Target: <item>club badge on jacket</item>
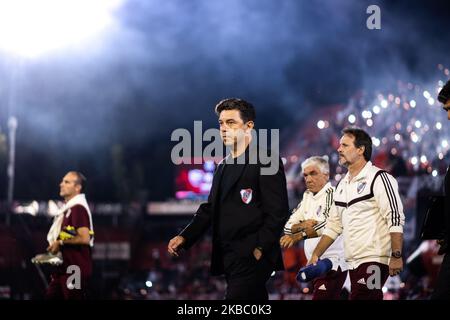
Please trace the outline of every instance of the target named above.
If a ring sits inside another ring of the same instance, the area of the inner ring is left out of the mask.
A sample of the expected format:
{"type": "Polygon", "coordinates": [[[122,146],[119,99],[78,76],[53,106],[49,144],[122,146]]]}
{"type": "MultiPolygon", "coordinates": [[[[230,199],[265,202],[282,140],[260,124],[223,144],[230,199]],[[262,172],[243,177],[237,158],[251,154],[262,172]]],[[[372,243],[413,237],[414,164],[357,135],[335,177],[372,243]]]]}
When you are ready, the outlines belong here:
{"type": "Polygon", "coordinates": [[[362,182],[358,183],[357,187],[357,191],[359,195],[364,189],[367,183],[365,180],[364,182],[362,182]]]}
{"type": "Polygon", "coordinates": [[[249,204],[251,202],[252,198],[252,194],[253,190],[250,188],[246,189],[244,189],[240,190],[240,193],[242,201],[246,204],[249,204]]]}

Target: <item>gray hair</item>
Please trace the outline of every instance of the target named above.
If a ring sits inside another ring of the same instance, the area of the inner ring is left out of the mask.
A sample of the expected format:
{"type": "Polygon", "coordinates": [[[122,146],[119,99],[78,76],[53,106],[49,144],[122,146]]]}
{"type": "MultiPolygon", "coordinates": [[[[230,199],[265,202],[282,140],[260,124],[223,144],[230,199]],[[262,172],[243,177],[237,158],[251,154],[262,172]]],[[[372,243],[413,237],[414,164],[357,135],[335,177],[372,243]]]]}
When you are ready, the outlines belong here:
{"type": "Polygon", "coordinates": [[[330,170],[328,159],[328,156],[324,155],[326,156],[314,156],[310,157],[303,161],[301,165],[302,171],[304,171],[305,167],[312,165],[314,165],[318,167],[321,172],[325,174],[329,174],[330,170]]]}

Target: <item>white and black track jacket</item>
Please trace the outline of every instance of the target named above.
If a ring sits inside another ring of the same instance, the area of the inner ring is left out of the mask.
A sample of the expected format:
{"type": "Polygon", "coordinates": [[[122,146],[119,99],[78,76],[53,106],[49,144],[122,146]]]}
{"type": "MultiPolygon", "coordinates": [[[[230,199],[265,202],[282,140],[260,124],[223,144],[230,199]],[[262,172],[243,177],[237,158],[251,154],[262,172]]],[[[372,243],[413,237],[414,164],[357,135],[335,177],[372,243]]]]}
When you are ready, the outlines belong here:
{"type": "Polygon", "coordinates": [[[399,195],[397,182],[393,176],[375,166],[369,161],[360,172],[350,182],[348,173],[337,186],[334,195],[335,203],[337,210],[331,213],[323,234],[335,239],[342,233],[344,237],[345,258],[350,269],[356,268],[361,264],[367,262],[378,262],[388,265],[391,253],[391,240],[390,233],[403,233],[404,217],[402,202],[399,195]]]}
{"type": "MultiPolygon", "coordinates": [[[[293,212],[285,226],[284,231],[285,234],[292,234],[292,226],[305,220],[312,219],[317,220],[318,224],[313,227],[319,236],[319,237],[307,239],[304,242],[304,250],[306,258],[309,260],[316,246],[325,227],[327,220],[331,213],[336,210],[333,199],[334,189],[330,183],[327,183],[315,196],[311,191],[307,190],[303,195],[303,199],[293,212]]],[[[331,246],[326,251],[321,258],[329,258],[333,264],[333,270],[337,270],[340,265],[342,271],[348,270],[344,258],[344,252],[342,236],[339,236],[331,246]]]]}

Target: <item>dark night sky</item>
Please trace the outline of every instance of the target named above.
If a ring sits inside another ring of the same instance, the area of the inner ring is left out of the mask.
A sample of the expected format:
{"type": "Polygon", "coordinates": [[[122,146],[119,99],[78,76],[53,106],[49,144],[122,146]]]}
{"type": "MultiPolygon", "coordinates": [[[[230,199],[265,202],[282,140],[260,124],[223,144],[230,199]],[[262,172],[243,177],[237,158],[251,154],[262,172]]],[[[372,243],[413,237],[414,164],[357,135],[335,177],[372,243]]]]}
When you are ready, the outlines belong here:
{"type": "MultiPolygon", "coordinates": [[[[381,90],[394,85],[397,80],[424,81],[431,78],[438,62],[449,66],[450,40],[445,1],[391,1],[321,0],[317,1],[295,0],[278,1],[270,0],[193,1],[177,0],[124,0],[122,5],[115,13],[116,25],[85,46],[62,49],[35,59],[20,60],[0,51],[0,133],[7,133],[6,124],[9,114],[14,113],[19,119],[17,142],[16,185],[15,194],[18,199],[56,199],[60,177],[70,169],[82,170],[88,177],[90,199],[100,201],[114,201],[140,194],[150,200],[165,199],[173,193],[174,167],[170,162],[171,132],[177,128],[193,129],[193,120],[204,120],[203,128],[217,126],[213,106],[221,99],[232,96],[248,99],[257,107],[257,127],[287,129],[306,118],[311,109],[336,103],[343,103],[358,90],[381,90]],[[381,9],[381,30],[367,30],[366,25],[366,7],[377,3],[381,9]]],[[[0,198],[6,198],[6,150],[0,139],[0,198]]]]}

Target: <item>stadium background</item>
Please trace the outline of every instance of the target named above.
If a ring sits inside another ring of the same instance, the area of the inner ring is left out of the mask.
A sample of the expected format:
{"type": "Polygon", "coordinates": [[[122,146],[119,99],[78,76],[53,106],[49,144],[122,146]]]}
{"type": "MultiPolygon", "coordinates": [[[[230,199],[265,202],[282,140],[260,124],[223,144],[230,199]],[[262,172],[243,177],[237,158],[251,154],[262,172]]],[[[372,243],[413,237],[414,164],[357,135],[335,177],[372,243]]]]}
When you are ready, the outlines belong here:
{"type": "MultiPolygon", "coordinates": [[[[45,34],[55,35],[56,23],[61,24],[64,11],[49,0],[36,1],[34,17],[26,14],[31,8],[9,5],[7,0],[0,4],[1,30],[12,30],[8,33],[0,32],[0,198],[5,200],[0,203],[0,299],[41,299],[46,286],[50,268],[33,266],[29,259],[46,248],[45,238],[58,202],[58,183],[67,170],[80,170],[88,177],[87,196],[93,211],[96,234],[94,253],[95,271],[91,291],[92,297],[103,299],[222,299],[225,287],[223,279],[208,276],[210,242],[208,237],[179,259],[170,258],[166,252],[167,241],[189,221],[199,203],[205,199],[211,177],[212,164],[175,166],[170,159],[171,148],[170,133],[179,127],[193,132],[193,120],[202,120],[204,129],[218,126],[212,109],[218,100],[232,95],[248,99],[257,107],[257,128],[280,128],[280,145],[288,181],[290,208],[295,207],[304,191],[299,164],[310,155],[329,155],[333,185],[342,177],[343,171],[337,164],[336,151],[341,129],[347,125],[359,125],[373,136],[375,164],[397,176],[405,209],[405,257],[410,258],[401,277],[390,278],[384,289],[386,299],[426,299],[432,290],[441,259],[434,241],[420,242],[420,227],[431,196],[442,193],[442,180],[449,161],[450,136],[446,118],[436,99],[437,92],[450,77],[450,39],[446,31],[448,16],[444,0],[428,4],[418,1],[316,1],[176,1],[138,0],[100,1],[95,7],[79,0],[79,20],[69,19],[78,31],[86,29],[94,13],[108,14],[108,19],[91,34],[44,50],[45,34]],[[381,30],[368,30],[366,7],[375,3],[381,8],[381,30]],[[7,172],[13,146],[15,150],[13,189],[7,172]],[[16,139],[12,141],[11,121],[17,120],[16,139]],[[38,29],[44,21],[55,22],[49,29],[38,29]],[[8,12],[14,14],[14,25],[9,25],[8,12]],[[33,40],[21,43],[30,33],[33,40]]],[[[287,271],[273,276],[269,284],[271,299],[311,299],[310,287],[297,285],[294,274],[306,260],[300,246],[283,252],[287,271]]]]}

